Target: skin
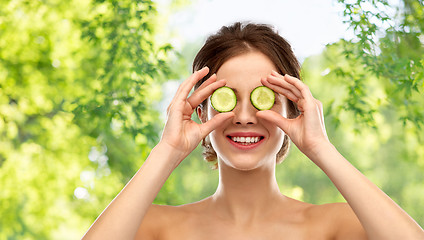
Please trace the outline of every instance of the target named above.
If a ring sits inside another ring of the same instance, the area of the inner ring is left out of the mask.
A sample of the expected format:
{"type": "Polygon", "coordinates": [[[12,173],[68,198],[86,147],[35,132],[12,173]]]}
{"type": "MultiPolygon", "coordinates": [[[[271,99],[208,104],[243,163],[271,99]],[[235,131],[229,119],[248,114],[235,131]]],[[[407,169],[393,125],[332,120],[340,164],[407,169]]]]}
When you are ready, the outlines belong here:
{"type": "Polygon", "coordinates": [[[88,239],[424,239],[424,232],[416,222],[384,193],[341,156],[329,141],[325,131],[322,104],[314,98],[305,84],[299,80],[287,75],[283,76],[275,72],[275,65],[261,52],[251,52],[233,58],[224,63],[216,73],[189,96],[190,89],[209,72],[207,68],[197,71],[180,86],[168,109],[168,117],[161,140],[151,153],[134,177],[98,218],[83,238],[88,239]],[[345,198],[347,203],[315,205],[294,200],[281,194],[275,178],[275,157],[281,145],[284,134],[288,134],[295,145],[319,167],[323,170],[345,198]],[[151,204],[158,192],[170,174],[178,165],[209,133],[212,144],[218,156],[220,176],[218,188],[213,195],[198,202],[179,206],[163,206],[151,204]],[[239,101],[235,109],[228,113],[217,113],[209,106],[206,113],[197,108],[199,116],[206,121],[201,124],[196,123],[190,118],[196,107],[216,89],[225,85],[236,88],[239,101]],[[250,104],[249,95],[254,88],[261,85],[268,86],[278,94],[277,101],[272,110],[258,111],[250,104]],[[252,131],[261,133],[265,138],[257,148],[245,151],[234,148],[225,136],[236,131],[252,131]],[[302,113],[297,119],[285,119],[287,98],[297,103],[302,113]]]}

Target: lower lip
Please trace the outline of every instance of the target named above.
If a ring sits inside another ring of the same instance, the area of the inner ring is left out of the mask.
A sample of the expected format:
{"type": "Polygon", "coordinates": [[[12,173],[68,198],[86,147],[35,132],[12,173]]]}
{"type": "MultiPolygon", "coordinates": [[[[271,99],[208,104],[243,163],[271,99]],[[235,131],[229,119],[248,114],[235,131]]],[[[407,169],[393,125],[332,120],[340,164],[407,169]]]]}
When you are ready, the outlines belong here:
{"type": "Polygon", "coordinates": [[[256,143],[254,143],[247,145],[243,145],[239,143],[235,142],[229,138],[227,136],[228,141],[234,146],[239,149],[244,150],[249,150],[257,147],[258,146],[262,143],[264,139],[262,139],[256,143]]]}

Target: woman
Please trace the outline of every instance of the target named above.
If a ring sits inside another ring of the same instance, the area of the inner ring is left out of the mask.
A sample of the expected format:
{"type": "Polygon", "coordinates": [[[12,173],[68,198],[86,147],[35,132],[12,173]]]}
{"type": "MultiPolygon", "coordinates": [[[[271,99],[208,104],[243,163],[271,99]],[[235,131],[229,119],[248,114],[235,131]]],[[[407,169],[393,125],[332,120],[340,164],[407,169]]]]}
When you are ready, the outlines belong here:
{"type": "Polygon", "coordinates": [[[98,218],[86,234],[83,239],[424,239],[424,231],[416,222],[384,193],[341,156],[328,139],[325,131],[322,104],[314,98],[306,85],[299,80],[299,65],[288,43],[268,26],[264,25],[235,23],[231,26],[222,28],[219,32],[209,38],[194,60],[194,72],[179,88],[167,111],[168,117],[161,140],[129,183],[98,218]],[[275,164],[282,161],[288,150],[290,139],[303,153],[325,172],[348,202],[342,203],[315,205],[294,200],[281,194],[275,178],[275,164]],[[178,206],[168,206],[152,205],[153,200],[168,177],[184,158],[194,150],[201,140],[206,160],[216,160],[220,175],[218,188],[212,196],[195,203],[178,206]],[[237,105],[231,112],[219,113],[212,108],[208,97],[221,86],[233,87],[237,96],[237,105]],[[271,110],[259,111],[250,103],[250,92],[261,84],[271,88],[276,94],[275,102],[271,110]],[[198,124],[190,118],[195,109],[203,124],[198,124]],[[189,92],[194,86],[195,90],[189,97],[189,92]]]}

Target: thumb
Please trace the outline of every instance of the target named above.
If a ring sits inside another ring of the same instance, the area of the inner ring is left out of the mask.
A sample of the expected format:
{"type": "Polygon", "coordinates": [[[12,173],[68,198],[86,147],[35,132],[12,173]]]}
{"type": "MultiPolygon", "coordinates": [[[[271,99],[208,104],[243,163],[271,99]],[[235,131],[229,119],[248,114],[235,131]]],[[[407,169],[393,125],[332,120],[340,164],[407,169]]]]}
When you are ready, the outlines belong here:
{"type": "Polygon", "coordinates": [[[289,131],[288,127],[290,123],[290,119],[288,119],[284,117],[280,114],[274,111],[270,110],[265,110],[261,111],[258,111],[256,114],[257,117],[268,121],[276,125],[286,133],[289,131]]]}
{"type": "Polygon", "coordinates": [[[228,120],[235,116],[236,115],[232,112],[228,112],[224,113],[220,113],[216,115],[211,119],[202,124],[201,125],[201,136],[202,140],[204,138],[217,127],[221,124],[227,120],[228,120]]]}

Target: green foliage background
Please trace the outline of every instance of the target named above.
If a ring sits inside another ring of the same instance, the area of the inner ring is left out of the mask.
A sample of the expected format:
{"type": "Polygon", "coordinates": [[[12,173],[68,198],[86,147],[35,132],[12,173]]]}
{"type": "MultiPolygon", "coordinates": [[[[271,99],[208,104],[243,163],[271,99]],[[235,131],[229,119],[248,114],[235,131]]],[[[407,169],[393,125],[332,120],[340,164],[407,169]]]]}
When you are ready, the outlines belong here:
{"type": "MultiPolygon", "coordinates": [[[[153,1],[105,0],[33,1],[11,0],[0,3],[0,239],[79,239],[95,219],[138,169],[159,138],[162,125],[160,114],[155,107],[161,99],[162,84],[171,79],[182,79],[187,76],[190,62],[201,42],[187,43],[180,53],[176,53],[171,45],[157,40],[157,32],[163,22],[158,15],[153,1]]],[[[404,0],[399,8],[391,6],[385,1],[339,1],[345,8],[346,21],[355,31],[355,39],[343,39],[326,47],[322,54],[307,58],[303,65],[303,79],[310,87],[314,95],[324,103],[328,135],[341,153],[390,196],[423,226],[424,222],[424,182],[423,111],[424,19],[423,2],[418,0],[404,0]]],[[[282,192],[295,198],[317,204],[344,200],[324,174],[293,146],[289,158],[277,168],[277,176],[282,192]]],[[[172,174],[157,197],[155,203],[177,205],[199,200],[213,193],[217,185],[218,173],[209,169],[197,148],[172,174]]],[[[182,2],[174,1],[179,8],[182,2]]]]}

